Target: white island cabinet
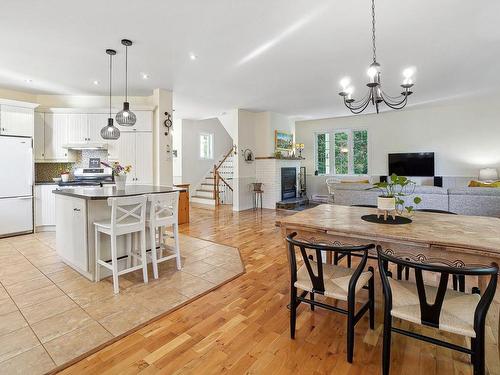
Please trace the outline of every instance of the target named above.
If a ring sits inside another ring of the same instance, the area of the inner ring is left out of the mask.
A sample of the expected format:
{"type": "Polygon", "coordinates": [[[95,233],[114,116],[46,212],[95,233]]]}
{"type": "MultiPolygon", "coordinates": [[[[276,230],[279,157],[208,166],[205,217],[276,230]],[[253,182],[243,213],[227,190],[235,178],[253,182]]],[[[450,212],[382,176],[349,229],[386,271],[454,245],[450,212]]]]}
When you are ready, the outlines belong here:
{"type": "MultiPolygon", "coordinates": [[[[84,187],[66,188],[54,191],[56,206],[56,251],[64,262],[89,279],[94,281],[95,269],[95,233],[94,222],[102,220],[110,220],[111,212],[106,200],[111,197],[121,197],[165,193],[176,191],[186,191],[182,188],[147,185],[136,185],[132,184],[127,186],[125,190],[121,191],[112,186],[96,187],[84,187]]],[[[117,240],[118,256],[120,260],[118,266],[119,270],[126,266],[125,236],[119,236],[117,240]]],[[[109,236],[101,235],[100,243],[101,259],[110,259],[110,241],[109,236]]],[[[109,271],[101,268],[101,277],[107,277],[109,271]]],[[[148,237],[145,245],[149,248],[148,237]]]]}

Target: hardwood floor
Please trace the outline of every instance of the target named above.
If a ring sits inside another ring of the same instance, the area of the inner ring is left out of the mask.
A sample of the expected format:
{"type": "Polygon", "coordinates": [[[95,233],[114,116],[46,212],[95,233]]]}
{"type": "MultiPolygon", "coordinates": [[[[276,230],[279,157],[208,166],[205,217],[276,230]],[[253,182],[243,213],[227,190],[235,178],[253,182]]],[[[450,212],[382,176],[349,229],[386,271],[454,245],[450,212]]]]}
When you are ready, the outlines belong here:
{"type": "MultiPolygon", "coordinates": [[[[354,364],[346,363],[346,320],[344,316],[317,308],[314,313],[302,304],[298,311],[296,339],[292,341],[289,336],[288,291],[288,266],[280,231],[274,224],[276,216],[286,214],[269,210],[234,213],[226,209],[214,210],[192,209],[191,224],[181,225],[181,233],[238,247],[246,266],[246,274],[163,318],[147,326],[64,370],[63,374],[211,374],[227,373],[280,374],[379,374],[381,353],[382,303],[377,301],[377,316],[375,331],[369,331],[367,315],[356,325],[354,364]]],[[[391,374],[472,374],[468,356],[401,336],[393,335],[391,374]]],[[[463,339],[446,335],[448,339],[464,345],[463,339]]]]}

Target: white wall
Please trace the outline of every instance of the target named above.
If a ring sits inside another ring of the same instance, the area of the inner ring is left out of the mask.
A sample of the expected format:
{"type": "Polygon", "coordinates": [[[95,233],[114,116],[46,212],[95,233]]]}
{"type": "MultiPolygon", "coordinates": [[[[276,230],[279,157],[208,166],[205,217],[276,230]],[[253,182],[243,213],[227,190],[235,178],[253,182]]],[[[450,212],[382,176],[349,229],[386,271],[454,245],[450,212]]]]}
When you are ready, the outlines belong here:
{"type": "Polygon", "coordinates": [[[173,121],[172,100],[172,92],[162,89],[154,89],[152,98],[154,107],[153,136],[153,159],[154,183],[157,185],[171,186],[173,182],[172,137],[172,132],[165,136],[166,128],[163,123],[167,117],[164,113],[168,112],[172,116],[171,118],[173,121]]]}
{"type": "Polygon", "coordinates": [[[233,140],[217,118],[204,120],[182,120],[182,166],[181,179],[183,183],[188,183],[192,185],[190,192],[194,194],[196,186],[222,157],[229,151],[233,144],[233,140]],[[201,159],[199,156],[199,137],[200,133],[210,133],[214,134],[214,159],[210,160],[201,159]]]}
{"type": "Polygon", "coordinates": [[[173,164],[173,180],[174,184],[182,184],[182,120],[178,119],[173,120],[172,141],[172,152],[177,150],[177,156],[172,156],[173,164]]]}
{"type": "Polygon", "coordinates": [[[305,144],[303,155],[306,159],[302,165],[306,166],[308,174],[314,174],[314,132],[334,129],[351,128],[367,128],[369,132],[369,175],[387,175],[387,153],[406,152],[435,152],[435,174],[439,176],[477,176],[481,167],[495,167],[500,169],[500,107],[498,103],[500,96],[462,98],[439,103],[417,106],[397,111],[389,111],[384,113],[296,122],[296,141],[305,144]]]}
{"type": "Polygon", "coordinates": [[[275,150],[275,131],[277,130],[294,134],[295,132],[295,123],[286,116],[273,112],[263,112],[255,114],[256,140],[255,156],[260,157],[268,157],[273,155],[275,150]]]}

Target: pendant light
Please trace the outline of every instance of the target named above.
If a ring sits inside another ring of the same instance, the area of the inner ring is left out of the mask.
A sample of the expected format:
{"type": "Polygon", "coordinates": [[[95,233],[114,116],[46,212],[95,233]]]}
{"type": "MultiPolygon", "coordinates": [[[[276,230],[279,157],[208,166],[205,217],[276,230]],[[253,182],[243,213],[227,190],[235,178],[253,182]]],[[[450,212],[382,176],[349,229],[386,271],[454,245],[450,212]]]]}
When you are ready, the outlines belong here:
{"type": "Polygon", "coordinates": [[[111,112],[112,90],[112,56],[116,55],[116,51],[111,49],[107,49],[106,52],[109,56],[109,62],[110,60],[109,67],[109,116],[107,125],[102,128],[100,133],[102,138],[108,140],[117,140],[120,136],[120,130],[114,126],[111,112]]]}
{"type": "Polygon", "coordinates": [[[128,47],[132,45],[132,41],[126,39],[122,39],[121,42],[125,47],[126,56],[125,67],[125,101],[123,104],[123,110],[117,113],[116,118],[117,123],[122,126],[133,126],[136,122],[136,115],[129,109],[128,94],[128,47]]]}

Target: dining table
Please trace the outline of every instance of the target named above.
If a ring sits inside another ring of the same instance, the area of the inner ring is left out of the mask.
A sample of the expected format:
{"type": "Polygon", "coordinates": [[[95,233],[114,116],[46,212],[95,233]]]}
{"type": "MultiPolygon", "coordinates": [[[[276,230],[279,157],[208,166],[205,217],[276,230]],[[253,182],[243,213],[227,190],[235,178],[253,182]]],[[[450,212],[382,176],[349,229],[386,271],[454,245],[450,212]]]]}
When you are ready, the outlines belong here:
{"type": "MultiPolygon", "coordinates": [[[[377,215],[377,208],[345,206],[332,204],[323,204],[294,214],[277,218],[276,225],[280,227],[284,238],[295,231],[301,239],[314,243],[330,244],[334,246],[376,244],[397,256],[401,256],[411,261],[433,263],[455,267],[486,266],[494,262],[500,265],[500,218],[477,216],[453,215],[442,213],[412,212],[410,223],[400,224],[379,223],[366,221],[366,215],[377,215]]],[[[500,374],[500,290],[500,278],[498,279],[496,295],[487,315],[486,356],[486,365],[489,374],[500,374]]],[[[479,290],[484,290],[489,279],[480,277],[466,286],[468,291],[479,283],[479,290]]],[[[371,251],[370,265],[377,268],[376,251],[371,251]]],[[[382,301],[381,288],[376,291],[378,304],[382,301]]],[[[329,255],[324,261],[331,263],[333,259],[329,255]]]]}

